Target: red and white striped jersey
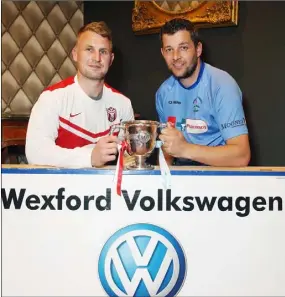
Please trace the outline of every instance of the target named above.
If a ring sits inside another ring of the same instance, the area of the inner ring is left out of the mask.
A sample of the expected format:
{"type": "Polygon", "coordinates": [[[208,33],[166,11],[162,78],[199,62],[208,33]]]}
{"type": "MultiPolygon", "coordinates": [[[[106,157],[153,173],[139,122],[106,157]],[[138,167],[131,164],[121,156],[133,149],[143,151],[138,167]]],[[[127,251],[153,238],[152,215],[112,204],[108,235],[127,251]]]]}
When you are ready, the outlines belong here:
{"type": "Polygon", "coordinates": [[[78,84],[77,75],[62,81],[45,89],[35,104],[32,110],[29,121],[26,140],[26,153],[29,164],[58,166],[63,167],[91,167],[91,153],[95,144],[100,138],[109,134],[111,126],[122,121],[134,120],[134,116],[131,101],[126,97],[106,84],[104,86],[101,100],[94,100],[87,95],[78,84]]]}

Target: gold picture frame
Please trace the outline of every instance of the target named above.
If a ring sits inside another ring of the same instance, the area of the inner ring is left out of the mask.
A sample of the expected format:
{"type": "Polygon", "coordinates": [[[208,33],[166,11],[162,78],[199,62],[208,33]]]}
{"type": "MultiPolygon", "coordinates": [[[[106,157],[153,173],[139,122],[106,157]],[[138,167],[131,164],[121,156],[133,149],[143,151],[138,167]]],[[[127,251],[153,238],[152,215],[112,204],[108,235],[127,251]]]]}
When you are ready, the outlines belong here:
{"type": "Polygon", "coordinates": [[[159,32],[160,27],[166,22],[174,18],[179,17],[191,20],[197,27],[217,27],[234,26],[238,24],[238,1],[227,1],[219,0],[217,1],[135,1],[135,6],[132,13],[132,29],[135,34],[150,34],[159,32]]]}

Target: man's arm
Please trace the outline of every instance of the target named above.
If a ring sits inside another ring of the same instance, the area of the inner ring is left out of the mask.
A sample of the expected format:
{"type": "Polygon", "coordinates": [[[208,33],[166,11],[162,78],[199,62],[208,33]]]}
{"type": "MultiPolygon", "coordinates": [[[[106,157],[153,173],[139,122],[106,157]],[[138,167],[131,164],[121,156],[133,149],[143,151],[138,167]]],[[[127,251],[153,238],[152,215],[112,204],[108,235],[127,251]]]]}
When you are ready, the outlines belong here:
{"type": "Polygon", "coordinates": [[[58,135],[59,119],[59,104],[55,97],[51,97],[50,91],[43,92],[34,106],[30,116],[27,132],[26,141],[26,154],[29,164],[44,165],[63,167],[91,167],[91,157],[94,146],[94,144],[85,146],[80,148],[68,149],[59,147],[54,143],[58,135]]]}
{"type": "Polygon", "coordinates": [[[214,166],[234,166],[238,167],[247,166],[249,162],[250,158],[250,149],[249,142],[247,134],[240,135],[227,140],[226,145],[222,146],[213,147],[191,144],[186,141],[182,133],[178,130],[168,125],[167,129],[163,130],[160,138],[164,143],[164,151],[174,157],[190,159],[207,165],[214,166]]]}
{"type": "Polygon", "coordinates": [[[248,135],[241,135],[228,140],[227,139],[226,145],[222,146],[213,147],[203,146],[199,145],[187,144],[185,150],[182,150],[182,158],[192,159],[201,163],[213,166],[229,166],[240,167],[247,166],[250,160],[250,150],[249,146],[248,135]]]}

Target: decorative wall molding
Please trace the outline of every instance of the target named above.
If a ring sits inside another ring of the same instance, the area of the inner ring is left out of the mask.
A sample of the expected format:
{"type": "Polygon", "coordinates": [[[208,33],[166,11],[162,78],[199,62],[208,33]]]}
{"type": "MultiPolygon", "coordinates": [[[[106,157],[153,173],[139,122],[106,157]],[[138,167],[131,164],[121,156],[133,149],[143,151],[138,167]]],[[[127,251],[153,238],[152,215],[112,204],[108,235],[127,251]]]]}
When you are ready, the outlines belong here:
{"type": "Polygon", "coordinates": [[[218,0],[220,1],[135,1],[135,6],[132,15],[132,28],[135,34],[150,34],[159,32],[160,27],[166,22],[176,17],[184,18],[190,20],[198,27],[212,27],[233,26],[238,24],[238,1],[224,1],[218,0]]]}

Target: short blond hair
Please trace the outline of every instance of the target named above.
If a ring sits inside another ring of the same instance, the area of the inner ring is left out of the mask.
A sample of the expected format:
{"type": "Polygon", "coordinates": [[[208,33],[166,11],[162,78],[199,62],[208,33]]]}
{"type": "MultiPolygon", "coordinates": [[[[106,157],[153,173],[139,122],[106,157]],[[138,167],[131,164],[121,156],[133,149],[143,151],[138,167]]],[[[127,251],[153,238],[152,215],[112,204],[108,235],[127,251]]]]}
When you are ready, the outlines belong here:
{"type": "Polygon", "coordinates": [[[104,21],[100,21],[98,22],[92,22],[85,25],[79,29],[78,33],[77,38],[79,38],[81,34],[87,31],[91,31],[109,40],[111,44],[111,49],[112,47],[112,33],[110,29],[104,21]]]}

